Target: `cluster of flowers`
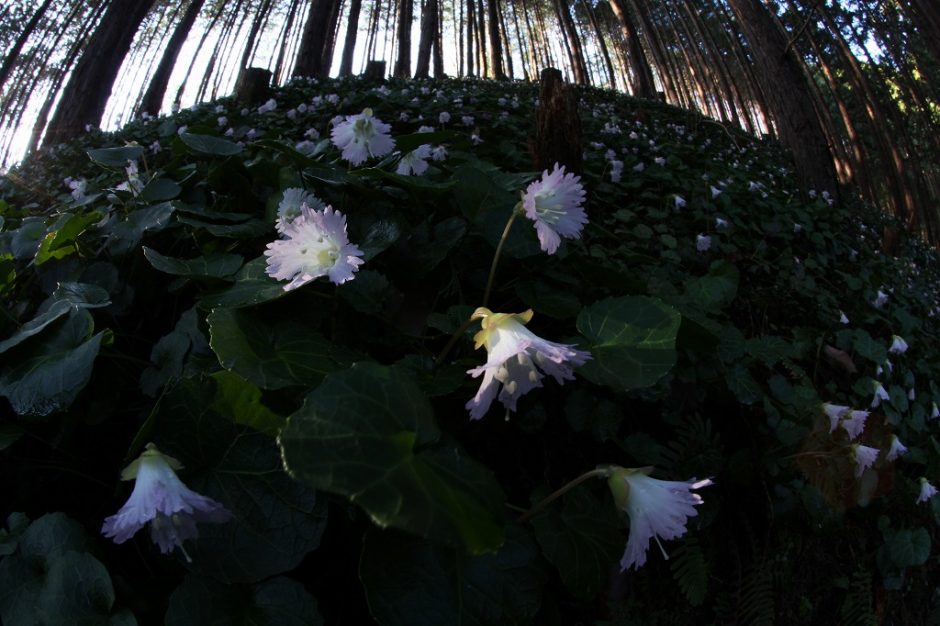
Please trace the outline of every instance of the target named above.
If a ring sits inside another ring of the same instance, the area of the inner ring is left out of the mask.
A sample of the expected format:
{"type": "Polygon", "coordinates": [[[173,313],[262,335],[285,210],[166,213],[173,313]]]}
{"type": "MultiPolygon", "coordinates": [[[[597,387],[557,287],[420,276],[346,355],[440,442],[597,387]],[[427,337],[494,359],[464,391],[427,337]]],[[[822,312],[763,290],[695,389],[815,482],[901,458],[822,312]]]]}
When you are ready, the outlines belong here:
{"type": "MultiPolygon", "coordinates": [[[[522,313],[497,313],[480,306],[470,320],[481,320],[481,329],[475,337],[476,348],[486,347],[487,363],[466,372],[483,380],[475,396],[465,404],[471,419],[482,419],[497,398],[509,412],[515,410],[519,397],[540,386],[546,374],[561,384],[574,378],[573,369],[592,357],[589,352],[543,339],[524,327],[533,317],[532,309],[522,313]]],[[[286,283],[283,288],[289,292],[323,276],[338,285],[353,279],[362,262],[363,251],[349,241],[345,216],[302,188],[285,189],[278,210],[276,229],[281,237],[266,246],[267,274],[286,283]]],[[[174,473],[181,464],[151,446],[121,474],[124,480],[137,479],[132,495],[116,515],[106,518],[102,533],[121,544],[150,522],[151,537],[164,554],[197,536],[196,522],[226,522],[232,515],[220,504],[187,488],[174,473]]],[[[629,540],[620,564],[623,570],[644,565],[650,539],[673,539],[684,535],[688,518],[696,515],[695,508],[703,499],[691,491],[711,484],[711,480],[680,482],[665,481],[649,478],[650,469],[611,468],[606,475],[617,506],[629,515],[631,523],[629,540]]],[[[578,177],[556,163],[552,171],[544,171],[541,178],[528,185],[516,210],[532,221],[542,250],[555,255],[563,238],[578,239],[587,220],[583,205],[585,193],[578,177]]],[[[347,116],[335,123],[330,137],[345,159],[355,166],[371,158],[387,156],[396,146],[388,125],[378,120],[368,108],[360,114],[347,116]]],[[[422,145],[399,159],[398,174],[422,174],[428,167],[426,160],[433,155],[431,145],[422,145]]],[[[277,105],[272,100],[258,111],[271,113],[277,105]]],[[[129,180],[137,174],[135,168],[128,165],[129,180]]],[[[473,125],[473,118],[463,117],[463,125],[473,125]]],[[[450,115],[441,114],[440,123],[447,123],[450,115]]]]}

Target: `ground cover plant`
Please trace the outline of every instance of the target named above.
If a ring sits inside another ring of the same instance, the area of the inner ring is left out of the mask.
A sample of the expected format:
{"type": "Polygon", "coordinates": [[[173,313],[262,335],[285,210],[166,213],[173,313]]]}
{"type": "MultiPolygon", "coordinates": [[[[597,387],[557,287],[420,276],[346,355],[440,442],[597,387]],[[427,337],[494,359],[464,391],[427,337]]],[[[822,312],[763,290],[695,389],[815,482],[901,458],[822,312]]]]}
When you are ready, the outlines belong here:
{"type": "Polygon", "coordinates": [[[0,617],[4,624],[63,623],[448,624],[923,623],[940,618],[935,590],[939,468],[936,256],[916,241],[904,241],[896,257],[882,254],[881,232],[892,225],[878,213],[798,191],[778,150],[692,113],[595,89],[579,93],[585,141],[584,172],[533,171],[529,147],[537,96],[531,85],[473,81],[378,81],[349,80],[292,83],[259,107],[223,100],[107,133],[91,129],[81,140],[35,156],[0,180],[0,421],[0,458],[6,526],[0,533],[0,617]]]}

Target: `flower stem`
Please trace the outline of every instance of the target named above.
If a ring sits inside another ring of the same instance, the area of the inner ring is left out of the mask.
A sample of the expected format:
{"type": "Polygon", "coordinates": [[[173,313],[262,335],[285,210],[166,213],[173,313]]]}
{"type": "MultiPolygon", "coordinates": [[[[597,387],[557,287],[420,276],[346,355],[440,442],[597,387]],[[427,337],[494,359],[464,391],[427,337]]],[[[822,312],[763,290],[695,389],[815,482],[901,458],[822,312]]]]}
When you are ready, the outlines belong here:
{"type": "Polygon", "coordinates": [[[520,212],[517,207],[513,211],[504,229],[493,258],[481,306],[486,307],[488,302],[495,276],[497,266],[502,250],[510,232],[512,225],[520,212]]]}
{"type": "Polygon", "coordinates": [[[569,482],[539,502],[529,510],[521,515],[515,522],[522,524],[546,508],[554,501],[574,488],[592,478],[599,477],[609,477],[612,470],[610,466],[604,466],[588,471],[569,482]]]}
{"type": "Polygon", "coordinates": [[[453,333],[448,342],[442,350],[434,360],[434,367],[436,368],[440,366],[444,359],[459,339],[474,321],[472,318],[467,318],[455,332],[453,333]]]}

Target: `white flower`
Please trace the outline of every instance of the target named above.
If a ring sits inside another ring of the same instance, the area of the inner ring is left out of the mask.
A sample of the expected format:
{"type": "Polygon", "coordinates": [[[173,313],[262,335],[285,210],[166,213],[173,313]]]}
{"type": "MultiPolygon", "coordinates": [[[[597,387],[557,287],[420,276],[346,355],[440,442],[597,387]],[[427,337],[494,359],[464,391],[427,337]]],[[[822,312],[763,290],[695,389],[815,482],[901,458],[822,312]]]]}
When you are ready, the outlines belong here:
{"type": "Polygon", "coordinates": [[[887,401],[891,398],[880,382],[873,381],[873,391],[874,395],[870,406],[873,408],[878,407],[883,400],[887,401]]]}
{"type": "Polygon", "coordinates": [[[371,109],[365,108],[361,114],[346,116],[344,120],[336,124],[331,132],[332,141],[342,152],[342,157],[356,167],[370,157],[379,157],[389,154],[394,147],[395,142],[389,135],[390,126],[373,117],[371,109]]]}
{"type": "Polygon", "coordinates": [[[905,353],[908,349],[908,345],[906,341],[901,337],[897,335],[892,335],[892,343],[889,349],[889,353],[901,354],[905,353]]]}
{"type": "Polygon", "coordinates": [[[268,101],[258,108],[258,113],[262,113],[273,112],[277,107],[277,103],[273,98],[268,100],[268,101]]]}
{"type": "Polygon", "coordinates": [[[431,159],[435,161],[442,161],[446,159],[448,155],[448,152],[445,146],[441,145],[434,147],[431,153],[431,159]]]}
{"type": "Polygon", "coordinates": [[[278,205],[278,215],[276,224],[278,232],[283,233],[286,226],[302,214],[302,208],[305,206],[309,209],[316,211],[321,210],[325,207],[324,203],[312,193],[301,188],[291,187],[283,191],[282,198],[278,205]]]}
{"type": "Polygon", "coordinates": [[[161,152],[162,151],[162,147],[159,141],[160,140],[155,140],[149,147],[150,150],[152,154],[157,154],[161,152]]]}
{"type": "Polygon", "coordinates": [[[845,325],[849,324],[850,322],[849,318],[845,315],[843,311],[840,310],[839,313],[840,315],[839,322],[845,325]]]}
{"type": "Polygon", "coordinates": [[[401,111],[399,115],[399,120],[402,122],[408,122],[410,118],[409,114],[405,111],[401,111]]]}
{"type": "Polygon", "coordinates": [[[916,398],[916,392],[914,387],[911,387],[908,392],[908,400],[913,402],[916,398]]]}
{"type": "Polygon", "coordinates": [[[856,464],[856,477],[861,477],[865,470],[873,465],[877,458],[878,454],[878,449],[860,444],[853,444],[852,447],[856,464]]]}
{"type": "Polygon", "coordinates": [[[182,542],[198,537],[196,524],[200,522],[219,523],[228,521],[233,515],[220,504],[212,499],[192,491],[181,482],[174,471],[183,467],[177,460],[163,454],[152,444],[148,444],[144,452],[121,473],[122,480],[136,479],[132,495],[116,514],[105,519],[102,529],[104,536],[112,539],[119,544],[125,542],[150,521],[151,538],[159,547],[162,553],[169,553],[175,547],[182,547],[182,542]]]}
{"type": "Polygon", "coordinates": [[[803,228],[801,224],[797,223],[794,223],[793,228],[793,233],[797,233],[801,232],[803,228]]]}
{"type": "Polygon", "coordinates": [[[475,120],[473,116],[468,115],[464,115],[461,119],[464,126],[473,126],[475,122],[475,120]]]}
{"type": "Polygon", "coordinates": [[[509,411],[515,411],[518,398],[534,388],[542,386],[541,380],[545,374],[551,375],[560,384],[574,378],[571,368],[581,365],[592,356],[588,352],[575,349],[569,345],[554,343],[538,337],[524,326],[533,316],[532,310],[517,314],[495,313],[482,307],[473,312],[471,319],[481,319],[482,328],[474,337],[476,348],[485,347],[488,353],[486,364],[467,371],[474,378],[484,375],[481,385],[474,398],[466,403],[471,419],[479,419],[485,415],[498,392],[498,398],[509,411]]]}
{"type": "Polygon", "coordinates": [[[860,410],[850,410],[847,415],[843,415],[841,425],[848,435],[850,440],[856,439],[864,430],[866,421],[871,412],[860,410]]]}
{"type": "Polygon", "coordinates": [[[675,195],[674,199],[675,209],[677,210],[681,209],[686,206],[687,203],[685,199],[679,195],[675,195]]]}
{"type": "Polygon", "coordinates": [[[445,111],[440,113],[438,119],[439,119],[439,123],[443,125],[448,123],[450,121],[451,117],[449,112],[445,111]]]}
{"type": "Polygon", "coordinates": [[[622,177],[622,173],[624,165],[622,161],[614,159],[610,161],[611,167],[610,174],[611,182],[615,183],[619,183],[622,177]]]}
{"type": "Polygon", "coordinates": [[[581,205],[586,197],[578,176],[565,172],[565,168],[556,163],[553,172],[544,171],[541,179],[530,184],[523,195],[522,203],[527,217],[534,221],[541,249],[549,254],[554,254],[560,244],[560,237],[575,239],[580,238],[583,225],[588,222],[585,212],[581,205]]]}
{"type": "Polygon", "coordinates": [[[939,492],[933,485],[929,483],[925,477],[920,477],[920,491],[916,503],[922,503],[926,502],[935,496],[939,492]]]}
{"type": "Polygon", "coordinates": [[[417,132],[420,133],[430,133],[435,132],[435,128],[432,126],[423,125],[418,128],[417,132]]]}
{"type": "Polygon", "coordinates": [[[422,175],[428,168],[427,159],[431,157],[431,146],[428,144],[422,144],[417,148],[403,155],[400,160],[396,169],[396,173],[400,175],[422,175]]]}
{"type": "Polygon", "coordinates": [[[227,117],[223,116],[221,116],[217,118],[217,124],[219,127],[223,127],[227,125],[228,121],[227,117]]]}
{"type": "Polygon", "coordinates": [[[319,139],[320,135],[319,131],[315,128],[308,128],[304,133],[304,137],[310,140],[319,139]]]}
{"type": "Polygon", "coordinates": [[[655,163],[660,166],[664,166],[667,160],[663,157],[657,157],[653,159],[655,163]]]}
{"type": "Polygon", "coordinates": [[[642,162],[638,162],[632,169],[636,172],[640,172],[644,171],[646,165],[642,162]]]}
{"type": "Polygon", "coordinates": [[[471,141],[475,146],[478,145],[482,144],[484,141],[479,134],[480,133],[475,132],[471,134],[471,141]]]}
{"type": "Polygon", "coordinates": [[[908,451],[907,447],[902,444],[896,435],[892,435],[890,448],[885,458],[889,461],[893,461],[908,451]]]}
{"type": "Polygon", "coordinates": [[[711,195],[713,199],[717,198],[722,192],[722,190],[714,186],[710,186],[711,195]]]}
{"type": "Polygon", "coordinates": [[[71,190],[71,195],[75,201],[79,202],[85,199],[85,196],[87,188],[87,183],[86,179],[74,179],[67,177],[64,182],[71,190]]]}
{"type": "Polygon", "coordinates": [[[711,245],[711,237],[707,235],[701,234],[696,235],[696,249],[700,252],[704,252],[709,250],[711,245]]]}
{"type": "Polygon", "coordinates": [[[645,564],[650,539],[655,539],[665,558],[669,559],[660,543],[660,538],[669,540],[679,538],[687,532],[687,519],[698,515],[695,507],[703,502],[702,497],[691,491],[713,484],[711,480],[665,481],[651,478],[647,475],[652,468],[636,469],[616,468],[607,480],[618,508],[626,512],[631,520],[628,542],[620,564],[622,572],[632,567],[636,569],[645,564]]]}
{"type": "Polygon", "coordinates": [[[937,405],[936,402],[932,402],[932,405],[930,419],[935,419],[939,417],[940,417],[940,409],[937,405]]]}
{"type": "Polygon", "coordinates": [[[838,425],[843,416],[850,411],[850,407],[842,405],[837,405],[829,403],[824,403],[822,407],[830,421],[830,432],[833,432],[838,425]]]}
{"type": "Polygon", "coordinates": [[[364,253],[356,246],[349,243],[345,217],[328,206],[321,212],[302,207],[300,216],[289,224],[284,225],[282,233],[286,238],[269,243],[264,254],[267,258],[267,274],[278,280],[291,280],[284,288],[285,292],[293,290],[321,276],[327,276],[332,283],[341,284],[354,278],[354,274],[363,262],[360,258],[364,253]]]}
{"type": "Polygon", "coordinates": [[[880,308],[886,303],[888,299],[888,295],[879,289],[877,293],[876,299],[872,303],[875,308],[880,308]]]}

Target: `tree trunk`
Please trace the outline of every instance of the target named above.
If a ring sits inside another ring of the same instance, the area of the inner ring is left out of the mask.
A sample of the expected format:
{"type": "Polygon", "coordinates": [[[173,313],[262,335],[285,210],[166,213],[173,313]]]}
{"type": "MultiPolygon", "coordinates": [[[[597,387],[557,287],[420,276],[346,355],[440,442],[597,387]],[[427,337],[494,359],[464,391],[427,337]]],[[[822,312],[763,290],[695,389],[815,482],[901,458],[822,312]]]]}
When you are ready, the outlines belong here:
{"type": "Polygon", "coordinates": [[[554,5],[558,19],[567,43],[574,81],[581,85],[588,85],[588,80],[587,71],[580,39],[572,18],[567,4],[567,0],[555,0],[554,5]]]}
{"type": "Polygon", "coordinates": [[[334,3],[333,9],[330,15],[326,39],[322,53],[321,64],[323,76],[329,76],[332,67],[334,54],[339,27],[339,19],[345,4],[345,0],[341,0],[334,3]]]}
{"type": "Polygon", "coordinates": [[[438,12],[438,0],[425,0],[424,6],[422,12],[420,35],[418,50],[416,71],[414,77],[417,79],[425,79],[429,77],[430,70],[432,49],[438,32],[437,24],[438,12]]]}
{"type": "Polygon", "coordinates": [[[486,46],[485,8],[482,0],[479,3],[475,8],[478,23],[475,30],[476,42],[478,54],[477,62],[481,77],[485,77],[489,76],[489,63],[486,46]]]}
{"type": "Polygon", "coordinates": [[[475,23],[474,6],[475,0],[464,0],[466,5],[466,52],[467,76],[474,76],[474,57],[475,53],[474,38],[475,23]]]}
{"type": "Polygon", "coordinates": [[[500,35],[500,24],[497,0],[487,0],[487,10],[490,64],[492,71],[492,77],[498,80],[506,80],[507,76],[503,69],[502,46],[500,35]]]}
{"type": "Polygon", "coordinates": [[[0,88],[2,88],[14,66],[16,60],[26,42],[51,4],[52,0],[45,0],[41,6],[37,9],[16,40],[4,59],[3,65],[0,68],[0,88]]]}
{"type": "Polygon", "coordinates": [[[656,93],[655,84],[650,66],[642,47],[637,30],[623,0],[609,0],[610,7],[621,26],[623,37],[627,44],[627,54],[631,73],[633,77],[634,96],[647,99],[656,99],[656,93]]]}
{"type": "Polygon", "coordinates": [[[608,84],[611,89],[616,89],[616,79],[612,61],[595,11],[589,0],[581,0],[582,4],[586,11],[598,41],[598,46],[601,52],[608,78],[608,84]]]}
{"type": "Polygon", "coordinates": [[[122,62],[130,48],[137,30],[154,3],[149,0],[113,0],[103,16],[88,45],[78,62],[62,94],[59,104],[46,132],[44,145],[54,145],[78,135],[87,124],[98,125],[101,120],[122,62]]]}
{"type": "Polygon", "coordinates": [[[343,51],[339,73],[340,76],[347,76],[351,75],[353,58],[358,32],[358,25],[361,9],[361,0],[351,0],[343,51]]]}
{"type": "Polygon", "coordinates": [[[797,61],[787,47],[787,38],[760,0],[727,0],[746,39],[757,71],[757,77],[778,129],[781,142],[792,151],[798,181],[804,192],[812,189],[827,191],[837,198],[838,191],[832,155],[826,142],[824,133],[812,105],[810,93],[797,61]]]}
{"type": "Polygon", "coordinates": [[[291,2],[286,21],[282,31],[281,43],[279,49],[273,72],[273,84],[280,84],[284,62],[291,39],[291,34],[297,10],[300,0],[291,0],[291,2]]]}
{"type": "Polygon", "coordinates": [[[399,0],[399,12],[397,34],[398,53],[394,71],[394,76],[398,78],[408,78],[411,74],[411,33],[413,22],[413,0],[399,0]]]}
{"type": "Polygon", "coordinates": [[[439,79],[445,77],[443,54],[443,27],[444,17],[443,8],[438,2],[438,8],[437,25],[435,35],[435,41],[432,54],[433,72],[434,77],[439,79]]]}
{"type": "Polygon", "coordinates": [[[583,139],[580,118],[578,111],[578,98],[576,90],[571,86],[564,83],[561,72],[554,68],[547,68],[542,71],[541,76],[538,107],[536,111],[536,126],[533,144],[533,165],[536,170],[552,169],[556,163],[565,166],[568,171],[581,175],[583,168],[583,139]]]}
{"type": "Polygon", "coordinates": [[[177,25],[169,41],[156,71],[151,79],[147,90],[136,113],[148,112],[158,114],[161,108],[171,74],[181,50],[203,5],[204,0],[192,0],[182,19],[177,25]]]}
{"type": "Polygon", "coordinates": [[[292,76],[323,77],[329,68],[323,68],[323,57],[326,44],[329,39],[331,28],[336,23],[330,20],[340,0],[312,0],[304,28],[292,76]]]}

